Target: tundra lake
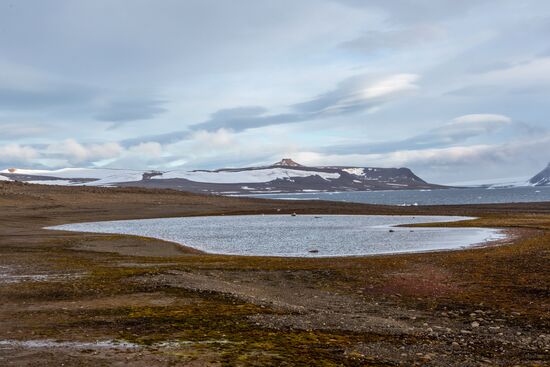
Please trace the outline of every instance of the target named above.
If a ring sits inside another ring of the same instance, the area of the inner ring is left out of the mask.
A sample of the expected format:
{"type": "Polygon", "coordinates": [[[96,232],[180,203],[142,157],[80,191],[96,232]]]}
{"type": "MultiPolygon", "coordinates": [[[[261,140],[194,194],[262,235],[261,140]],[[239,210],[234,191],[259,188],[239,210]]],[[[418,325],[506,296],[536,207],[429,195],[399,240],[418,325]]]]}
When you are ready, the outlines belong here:
{"type": "Polygon", "coordinates": [[[181,244],[209,253],[232,255],[297,257],[324,257],[357,256],[458,249],[506,237],[498,229],[476,228],[461,228],[395,227],[410,224],[444,222],[467,220],[473,218],[450,216],[387,216],[365,215],[248,215],[246,216],[221,216],[112,221],[72,224],[50,227],[48,229],[84,232],[122,234],[135,235],[156,238],[181,244]]]}

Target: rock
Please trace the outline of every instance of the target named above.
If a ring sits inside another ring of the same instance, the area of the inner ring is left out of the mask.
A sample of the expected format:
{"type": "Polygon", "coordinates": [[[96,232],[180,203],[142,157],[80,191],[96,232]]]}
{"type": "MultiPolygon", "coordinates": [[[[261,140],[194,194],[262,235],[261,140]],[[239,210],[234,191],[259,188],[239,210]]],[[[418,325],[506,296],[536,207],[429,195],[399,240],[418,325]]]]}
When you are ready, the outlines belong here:
{"type": "Polygon", "coordinates": [[[479,322],[475,321],[471,323],[471,327],[474,328],[478,328],[480,326],[479,322]]]}

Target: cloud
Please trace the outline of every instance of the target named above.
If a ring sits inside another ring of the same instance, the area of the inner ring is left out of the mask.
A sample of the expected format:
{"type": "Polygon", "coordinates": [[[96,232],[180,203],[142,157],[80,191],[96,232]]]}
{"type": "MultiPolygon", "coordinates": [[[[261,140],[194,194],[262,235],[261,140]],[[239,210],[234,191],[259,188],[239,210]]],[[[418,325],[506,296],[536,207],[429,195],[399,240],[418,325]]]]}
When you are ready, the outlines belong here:
{"type": "Polygon", "coordinates": [[[231,129],[237,131],[242,131],[251,128],[266,126],[271,124],[295,122],[299,117],[291,114],[285,115],[267,115],[267,108],[259,106],[245,106],[228,109],[222,109],[217,111],[212,114],[209,120],[197,124],[191,125],[191,130],[205,130],[210,131],[222,129],[231,129]]]}
{"type": "Polygon", "coordinates": [[[367,1],[361,0],[336,0],[342,3],[360,8],[365,8],[371,10],[377,10],[382,11],[391,22],[396,23],[408,24],[413,23],[421,23],[445,20],[451,18],[463,16],[477,6],[489,4],[497,2],[496,0],[463,0],[459,1],[453,0],[394,0],[390,1],[384,0],[371,0],[367,1]]]}
{"type": "Polygon", "coordinates": [[[188,130],[177,131],[170,133],[144,136],[125,140],[121,142],[124,146],[134,145],[146,141],[156,141],[162,144],[173,143],[190,138],[197,131],[217,132],[221,129],[236,132],[276,125],[280,125],[311,121],[338,116],[342,116],[367,110],[371,111],[398,98],[403,97],[419,88],[416,82],[420,77],[415,74],[400,73],[378,78],[362,75],[353,77],[340,82],[335,89],[320,95],[308,101],[291,105],[287,107],[290,112],[270,115],[265,107],[257,106],[245,106],[228,109],[221,109],[212,114],[209,119],[203,122],[191,125],[188,130]]]}
{"type": "Polygon", "coordinates": [[[88,104],[95,95],[94,91],[88,87],[75,85],[57,85],[53,84],[48,86],[38,86],[34,88],[30,88],[4,87],[0,85],[0,107],[12,110],[37,109],[52,109],[62,107],[69,107],[77,105],[88,104]]]}
{"type": "Polygon", "coordinates": [[[196,149],[204,150],[208,150],[224,148],[230,147],[236,144],[237,142],[233,134],[229,131],[222,128],[216,131],[211,132],[204,130],[198,131],[192,134],[192,138],[194,142],[196,149]]]}
{"type": "Polygon", "coordinates": [[[525,171],[525,167],[516,167],[514,162],[523,162],[528,167],[537,167],[550,160],[550,156],[545,152],[545,148],[550,142],[550,135],[543,135],[537,139],[519,140],[498,144],[482,144],[467,146],[459,146],[439,148],[397,151],[383,154],[374,154],[363,157],[368,161],[374,161],[389,166],[411,166],[420,168],[425,172],[434,171],[430,175],[437,176],[441,174],[440,169],[447,169],[456,170],[460,167],[464,172],[457,171],[453,174],[458,178],[463,174],[467,177],[473,172],[483,173],[484,169],[491,166],[497,166],[500,171],[506,172],[511,175],[531,174],[532,168],[525,171]],[[510,168],[506,165],[515,165],[510,168]]]}
{"type": "Polygon", "coordinates": [[[348,165],[386,167],[407,167],[411,168],[424,179],[437,183],[460,182],[469,177],[475,177],[481,179],[504,177],[529,177],[546,165],[550,158],[546,148],[550,142],[550,134],[546,133],[535,139],[520,139],[499,144],[479,144],[467,146],[458,146],[420,149],[410,149],[379,153],[348,153],[344,154],[315,152],[304,152],[294,153],[293,158],[297,161],[307,165],[348,165]]]}
{"type": "Polygon", "coordinates": [[[467,115],[460,116],[454,119],[449,123],[445,126],[461,127],[472,126],[478,126],[486,124],[508,124],[512,122],[511,118],[507,116],[502,115],[498,114],[469,114],[467,115]]]}
{"type": "Polygon", "coordinates": [[[48,124],[44,124],[23,122],[17,123],[0,123],[0,141],[7,141],[16,139],[32,137],[36,137],[44,134],[52,129],[52,126],[48,124]]]}
{"type": "Polygon", "coordinates": [[[428,131],[403,140],[391,141],[386,142],[337,145],[326,147],[320,151],[328,153],[349,154],[382,153],[387,152],[403,150],[413,150],[421,148],[432,148],[461,143],[471,138],[476,137],[490,133],[505,126],[509,125],[513,122],[509,117],[497,114],[470,114],[457,117],[450,121],[428,131]]]}
{"type": "Polygon", "coordinates": [[[32,68],[4,63],[0,62],[0,68],[5,66],[7,76],[0,75],[0,108],[18,113],[31,114],[42,114],[46,112],[58,116],[76,115],[81,118],[85,116],[94,118],[101,121],[124,122],[154,118],[167,110],[163,106],[167,101],[134,92],[132,96],[117,89],[96,87],[92,84],[68,82],[62,78],[38,72],[32,68]]]}
{"type": "Polygon", "coordinates": [[[141,155],[149,157],[161,157],[163,149],[162,145],[156,142],[148,142],[142,143],[131,147],[127,150],[133,154],[141,155]]]}
{"type": "Polygon", "coordinates": [[[9,163],[22,163],[28,162],[35,158],[39,155],[37,151],[33,148],[28,146],[23,146],[15,143],[0,146],[0,162],[4,164],[9,163]]]}
{"type": "Polygon", "coordinates": [[[107,102],[104,106],[100,107],[94,118],[101,121],[107,121],[121,123],[132,121],[152,119],[167,111],[163,106],[166,102],[162,100],[143,98],[145,97],[137,98],[120,98],[107,102]]]}
{"type": "Polygon", "coordinates": [[[419,87],[415,84],[419,77],[417,74],[410,74],[402,73],[374,79],[370,76],[358,76],[350,78],[340,83],[336,89],[320,95],[310,101],[293,105],[294,109],[304,114],[308,114],[316,117],[338,115],[356,112],[377,107],[394,99],[402,96],[409,92],[416,90],[419,87]]]}
{"type": "Polygon", "coordinates": [[[342,48],[367,54],[372,54],[384,51],[389,51],[416,48],[424,44],[438,40],[444,37],[447,32],[440,26],[429,24],[420,24],[412,27],[382,31],[380,30],[371,30],[364,32],[361,36],[345,42],[340,45],[342,48]]]}
{"type": "Polygon", "coordinates": [[[73,139],[67,139],[65,141],[48,145],[44,152],[50,157],[54,157],[66,159],[69,162],[74,164],[83,163],[90,163],[95,161],[117,157],[123,152],[123,148],[117,143],[111,142],[99,144],[82,144],[73,139]]]}

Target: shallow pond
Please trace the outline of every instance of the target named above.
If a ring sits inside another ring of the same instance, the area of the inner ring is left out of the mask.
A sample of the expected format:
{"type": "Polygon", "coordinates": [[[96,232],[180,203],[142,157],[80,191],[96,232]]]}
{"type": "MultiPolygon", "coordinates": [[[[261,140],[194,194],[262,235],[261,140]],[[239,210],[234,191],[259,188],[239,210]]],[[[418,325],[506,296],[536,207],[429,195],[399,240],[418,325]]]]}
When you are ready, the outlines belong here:
{"type": "Polygon", "coordinates": [[[114,221],[71,224],[52,227],[47,229],[86,232],[125,234],[151,237],[174,242],[210,253],[236,255],[302,257],[354,256],[456,249],[504,238],[500,230],[483,228],[418,228],[394,227],[405,224],[443,222],[466,220],[472,218],[445,216],[381,216],[359,215],[249,215],[247,216],[227,216],[193,217],[114,221]]]}

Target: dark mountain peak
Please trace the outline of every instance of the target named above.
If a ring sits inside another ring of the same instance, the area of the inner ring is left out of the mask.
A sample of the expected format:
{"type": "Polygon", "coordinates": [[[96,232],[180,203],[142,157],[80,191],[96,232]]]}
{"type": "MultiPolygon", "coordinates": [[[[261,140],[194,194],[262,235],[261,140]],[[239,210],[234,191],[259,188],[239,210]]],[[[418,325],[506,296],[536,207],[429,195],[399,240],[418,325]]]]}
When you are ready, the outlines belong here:
{"type": "Polygon", "coordinates": [[[550,184],[550,163],[549,163],[546,168],[545,168],[536,175],[532,177],[529,181],[529,183],[535,186],[549,186],[550,184]]]}
{"type": "Polygon", "coordinates": [[[290,158],[284,158],[280,161],[275,163],[271,166],[284,167],[304,167],[304,166],[294,161],[290,158]]]}

